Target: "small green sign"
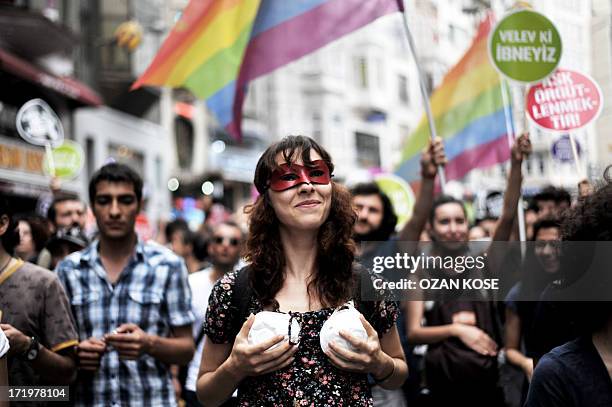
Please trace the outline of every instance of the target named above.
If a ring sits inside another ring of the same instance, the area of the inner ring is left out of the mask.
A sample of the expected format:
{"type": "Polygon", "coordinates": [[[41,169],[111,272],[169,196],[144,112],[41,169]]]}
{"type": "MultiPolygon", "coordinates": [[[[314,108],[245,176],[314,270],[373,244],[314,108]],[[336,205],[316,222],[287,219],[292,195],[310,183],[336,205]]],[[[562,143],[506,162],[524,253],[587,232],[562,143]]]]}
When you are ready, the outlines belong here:
{"type": "MultiPolygon", "coordinates": [[[[65,179],[71,179],[77,177],[83,166],[84,158],[84,154],[80,145],[74,141],[64,140],[63,144],[57,147],[52,149],[52,152],[55,171],[55,176],[65,179]]],[[[43,167],[46,174],[51,175],[49,167],[48,156],[45,155],[43,167]]]]}
{"type": "Polygon", "coordinates": [[[398,217],[397,228],[401,228],[411,217],[415,201],[415,196],[413,191],[409,184],[403,179],[395,175],[389,174],[382,174],[375,177],[375,181],[383,192],[389,197],[393,206],[395,214],[398,217]]]}
{"type": "Polygon", "coordinates": [[[558,30],[550,20],[542,14],[529,10],[519,10],[508,15],[499,22],[490,34],[488,47],[490,59],[498,71],[510,80],[523,83],[533,83],[541,81],[552,73],[557,67],[561,59],[562,51],[562,42],[558,30]]]}

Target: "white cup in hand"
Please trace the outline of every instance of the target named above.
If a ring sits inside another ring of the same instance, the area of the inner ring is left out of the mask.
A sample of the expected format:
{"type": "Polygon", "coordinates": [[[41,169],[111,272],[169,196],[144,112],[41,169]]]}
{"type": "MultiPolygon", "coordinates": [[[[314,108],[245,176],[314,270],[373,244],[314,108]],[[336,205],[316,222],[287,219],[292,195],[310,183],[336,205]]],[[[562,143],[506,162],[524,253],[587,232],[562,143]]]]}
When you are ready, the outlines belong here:
{"type": "Polygon", "coordinates": [[[355,338],[363,340],[366,340],[368,336],[364,327],[360,320],[360,313],[354,307],[350,306],[348,308],[335,311],[324,324],[320,333],[320,346],[326,354],[329,348],[329,343],[333,341],[339,346],[352,351],[355,351],[354,347],[338,333],[341,331],[345,331],[355,338]]]}
{"type": "MultiPolygon", "coordinates": [[[[262,311],[255,315],[255,319],[248,334],[248,340],[249,344],[253,345],[261,343],[275,336],[280,335],[286,337],[285,341],[291,340],[292,343],[297,344],[299,340],[300,326],[297,320],[288,314],[268,311],[262,311]],[[291,318],[291,338],[289,338],[289,322],[291,318]]],[[[270,347],[273,349],[279,346],[282,342],[270,347]]]]}

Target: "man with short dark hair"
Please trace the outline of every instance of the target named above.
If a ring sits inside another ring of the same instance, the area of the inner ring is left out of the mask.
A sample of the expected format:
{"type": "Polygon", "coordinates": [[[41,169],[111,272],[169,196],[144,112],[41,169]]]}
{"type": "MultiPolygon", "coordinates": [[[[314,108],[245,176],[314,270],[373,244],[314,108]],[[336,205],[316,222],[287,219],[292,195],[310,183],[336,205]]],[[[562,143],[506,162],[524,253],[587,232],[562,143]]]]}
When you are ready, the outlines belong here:
{"type": "Polygon", "coordinates": [[[176,254],[183,258],[186,264],[189,273],[195,272],[201,269],[202,267],[200,260],[196,258],[194,251],[194,247],[196,236],[190,229],[186,221],[182,219],[178,219],[167,224],[165,231],[167,246],[176,254]]]}
{"type": "Polygon", "coordinates": [[[60,228],[67,228],[77,226],[84,230],[86,223],[86,206],[84,202],[72,195],[59,195],[54,198],[47,212],[47,217],[55,231],[60,228]]]}
{"type": "Polygon", "coordinates": [[[571,204],[571,195],[564,189],[555,187],[550,185],[544,188],[533,197],[537,210],[538,218],[556,217],[560,216],[563,211],[570,208],[571,204]]]}
{"type": "Polygon", "coordinates": [[[425,226],[428,212],[433,200],[434,180],[437,173],[437,167],[444,164],[446,160],[443,143],[439,139],[431,143],[423,153],[421,160],[421,171],[423,178],[421,188],[421,199],[417,201],[411,218],[398,234],[394,236],[397,218],[390,200],[375,183],[358,184],[351,190],[353,206],[357,217],[353,230],[353,236],[356,242],[360,244],[358,248],[360,262],[367,267],[371,266],[373,257],[390,254],[397,250],[392,240],[398,240],[415,242],[419,240],[420,232],[425,226]]]}
{"type": "Polygon", "coordinates": [[[55,384],[67,385],[73,380],[76,366],[74,349],[78,341],[66,294],[56,275],[50,271],[13,257],[12,253],[19,240],[15,222],[10,215],[6,199],[0,198],[0,328],[8,339],[10,346],[8,354],[8,375],[11,385],[33,386],[55,384]]]}
{"type": "Polygon", "coordinates": [[[354,237],[357,242],[387,240],[393,234],[397,221],[397,217],[394,212],[391,202],[387,195],[382,192],[375,182],[358,184],[351,189],[352,199],[357,218],[354,228],[354,237]]]}
{"type": "MultiPolygon", "coordinates": [[[[415,216],[403,227],[398,236],[394,236],[397,218],[390,200],[386,194],[382,192],[376,183],[357,184],[351,191],[352,195],[352,201],[357,217],[353,230],[354,239],[359,243],[359,261],[365,266],[371,269],[373,258],[380,256],[394,256],[398,251],[397,243],[398,239],[408,241],[418,241],[419,234],[411,234],[411,231],[422,229],[425,223],[422,216],[415,216]]],[[[421,171],[423,176],[422,191],[430,191],[433,195],[434,181],[438,165],[444,164],[446,159],[442,142],[438,140],[429,144],[421,159],[421,171]]],[[[378,386],[373,386],[372,391],[375,406],[402,407],[406,405],[406,400],[401,390],[388,390],[378,386]]],[[[404,347],[407,347],[403,320],[404,316],[400,314],[398,320],[398,328],[404,347]]],[[[431,202],[426,199],[430,195],[426,194],[415,209],[415,213],[424,213],[422,208],[428,208],[431,202]]],[[[411,387],[410,382],[415,377],[411,376],[408,380],[407,387],[411,387]]],[[[406,359],[409,364],[414,362],[410,356],[406,359]]],[[[407,349],[407,354],[411,349],[407,349]]]]}
{"type": "Polygon", "coordinates": [[[75,250],[74,245],[58,245],[59,241],[57,236],[74,235],[79,235],[80,238],[85,240],[85,245],[88,245],[88,240],[84,232],[86,223],[86,207],[85,203],[73,195],[59,193],[56,195],[47,212],[47,224],[52,237],[39,254],[37,264],[44,268],[52,269],[56,266],[58,262],[71,253],[84,247],[80,247],[75,250]],[[54,246],[51,248],[48,247],[49,242],[53,242],[54,246]]]}
{"type": "Polygon", "coordinates": [[[89,185],[89,195],[99,231],[99,239],[83,251],[72,254],[58,265],[57,272],[71,300],[80,338],[78,353],[81,371],[74,396],[76,405],[97,406],[139,406],[144,405],[175,406],[176,402],[169,365],[187,363],[193,355],[191,296],[187,280],[187,271],[183,261],[169,250],[159,245],[140,241],[135,232],[135,222],[142,205],[142,179],[127,165],[112,163],[102,167],[93,176],[89,185]]]}

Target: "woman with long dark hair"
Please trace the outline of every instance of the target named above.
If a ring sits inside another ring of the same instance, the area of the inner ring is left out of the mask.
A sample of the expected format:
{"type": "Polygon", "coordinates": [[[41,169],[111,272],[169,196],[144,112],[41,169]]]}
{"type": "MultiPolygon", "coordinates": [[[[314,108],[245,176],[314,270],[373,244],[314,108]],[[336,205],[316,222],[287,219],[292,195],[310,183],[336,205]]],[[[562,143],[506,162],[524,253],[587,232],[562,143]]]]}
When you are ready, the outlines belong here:
{"type": "Polygon", "coordinates": [[[25,261],[28,261],[34,264],[37,264],[39,255],[50,236],[50,234],[45,224],[43,219],[35,215],[29,214],[24,214],[16,216],[17,228],[19,232],[20,240],[19,244],[15,248],[15,254],[25,261]]]}
{"type": "Polygon", "coordinates": [[[353,265],[355,246],[351,236],[355,218],[348,190],[331,180],[334,166],[328,153],[312,139],[300,136],[290,136],[269,147],[258,162],[254,182],[260,195],[249,209],[250,228],[245,257],[250,264],[244,270],[228,274],[217,283],[211,294],[205,324],[205,342],[197,389],[198,398],[206,405],[220,405],[237,387],[239,405],[276,406],[372,406],[368,375],[385,388],[400,387],[408,373],[395,323],[398,304],[382,300],[367,305],[361,300],[359,288],[361,272],[353,265]],[[333,341],[325,353],[320,344],[320,330],[332,314],[353,299],[361,314],[360,319],[368,338],[359,339],[343,331],[339,334],[353,346],[352,350],[333,341]],[[258,344],[249,344],[248,334],[255,320],[254,315],[262,311],[287,313],[301,325],[298,344],[278,335],[258,344]]]}

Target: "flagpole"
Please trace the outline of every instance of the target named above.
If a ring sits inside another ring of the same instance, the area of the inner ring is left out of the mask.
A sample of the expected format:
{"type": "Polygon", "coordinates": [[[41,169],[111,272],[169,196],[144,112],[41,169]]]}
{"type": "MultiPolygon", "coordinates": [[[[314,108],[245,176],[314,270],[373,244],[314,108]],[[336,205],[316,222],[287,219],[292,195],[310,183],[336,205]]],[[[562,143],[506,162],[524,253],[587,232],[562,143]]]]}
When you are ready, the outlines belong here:
{"type": "Polygon", "coordinates": [[[581,181],[587,178],[584,176],[578,153],[576,142],[574,136],[572,132],[568,133],[570,139],[570,143],[574,160],[574,162],[579,178],[581,181]]]}
{"type": "MultiPolygon", "coordinates": [[[[510,104],[507,92],[510,84],[503,77],[500,82],[502,98],[504,106],[504,113],[510,151],[512,151],[512,145],[515,139],[514,128],[513,130],[511,112],[508,111],[510,104]]],[[[522,243],[526,241],[526,229],[524,215],[523,197],[521,192],[517,208],[517,212],[519,232],[519,239],[522,243]]],[[[522,163],[521,165],[521,172],[522,170],[522,163]]]]}
{"type": "MultiPolygon", "coordinates": [[[[436,139],[437,135],[434,118],[432,112],[428,94],[420,64],[417,54],[415,44],[408,24],[405,0],[398,0],[402,6],[402,19],[406,35],[412,55],[414,59],[418,74],[421,94],[425,108],[429,126],[432,143],[436,139]]],[[[438,167],[438,177],[439,175],[441,189],[443,194],[445,193],[446,185],[446,178],[444,168],[441,164],[438,167]]]]}
{"type": "Polygon", "coordinates": [[[505,124],[507,132],[507,139],[510,150],[515,138],[513,125],[512,115],[510,108],[510,104],[508,92],[509,87],[508,83],[505,79],[500,76],[500,84],[502,100],[504,107],[504,112],[505,124]]]}
{"type": "Polygon", "coordinates": [[[53,153],[52,146],[50,142],[46,142],[44,148],[45,146],[45,153],[46,155],[49,174],[52,178],[55,177],[56,173],[56,168],[53,153]]]}

